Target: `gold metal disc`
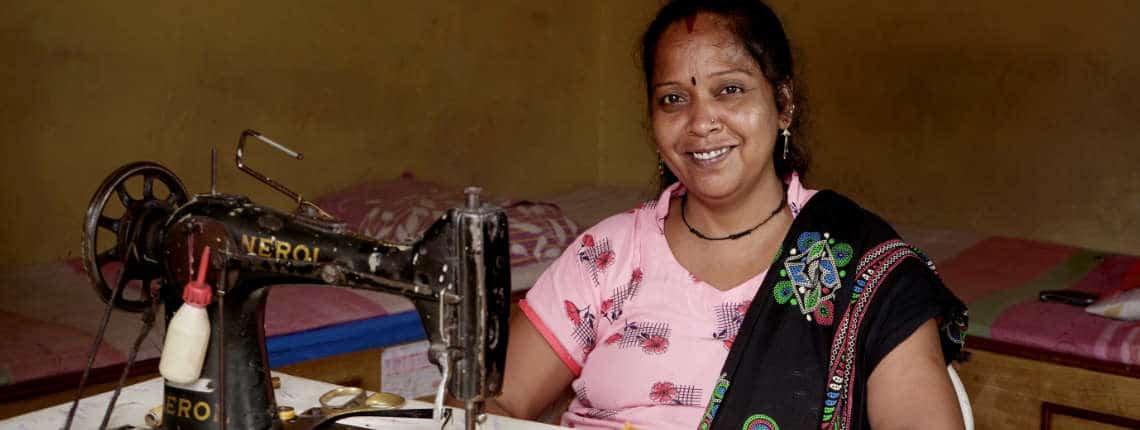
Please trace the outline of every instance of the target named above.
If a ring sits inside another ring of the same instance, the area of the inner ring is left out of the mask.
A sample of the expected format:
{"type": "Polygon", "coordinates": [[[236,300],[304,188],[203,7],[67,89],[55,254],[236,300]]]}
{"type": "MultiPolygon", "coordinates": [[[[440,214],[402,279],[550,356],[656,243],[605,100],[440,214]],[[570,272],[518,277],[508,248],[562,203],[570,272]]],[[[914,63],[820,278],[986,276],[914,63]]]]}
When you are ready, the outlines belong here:
{"type": "Polygon", "coordinates": [[[296,413],[294,407],[284,406],[279,406],[278,409],[279,419],[282,421],[290,421],[296,419],[296,413]]]}
{"type": "Polygon", "coordinates": [[[391,393],[379,392],[366,397],[366,406],[381,409],[397,409],[402,407],[406,402],[405,398],[399,395],[391,393]]]}

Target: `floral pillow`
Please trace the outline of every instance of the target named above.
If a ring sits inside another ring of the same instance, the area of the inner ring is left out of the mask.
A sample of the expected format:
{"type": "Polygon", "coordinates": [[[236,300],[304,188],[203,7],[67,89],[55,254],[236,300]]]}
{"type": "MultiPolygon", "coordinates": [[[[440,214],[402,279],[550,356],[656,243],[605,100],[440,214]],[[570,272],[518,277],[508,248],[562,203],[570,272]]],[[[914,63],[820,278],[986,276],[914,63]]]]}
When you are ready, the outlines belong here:
{"type": "MultiPolygon", "coordinates": [[[[400,179],[386,182],[363,184],[316,199],[315,203],[347,223],[350,228],[363,235],[382,240],[403,243],[414,242],[449,208],[462,206],[464,202],[463,190],[417,180],[406,172],[400,179]]],[[[485,197],[484,200],[505,209],[508,217],[511,265],[517,267],[546,262],[557,258],[578,234],[578,226],[563,214],[562,210],[553,203],[504,200],[485,197]]]]}

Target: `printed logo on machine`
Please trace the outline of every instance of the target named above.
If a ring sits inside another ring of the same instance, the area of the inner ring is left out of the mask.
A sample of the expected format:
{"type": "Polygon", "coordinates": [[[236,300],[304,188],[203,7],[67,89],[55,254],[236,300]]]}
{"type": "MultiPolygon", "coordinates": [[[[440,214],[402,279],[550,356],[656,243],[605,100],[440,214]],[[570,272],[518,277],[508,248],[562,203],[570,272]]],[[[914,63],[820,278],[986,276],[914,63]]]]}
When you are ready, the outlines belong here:
{"type": "Polygon", "coordinates": [[[249,255],[256,255],[261,257],[292,260],[299,261],[316,262],[318,259],[320,248],[315,246],[311,247],[301,244],[294,244],[289,242],[276,239],[276,237],[262,237],[250,236],[243,234],[241,239],[243,246],[249,255]]]}

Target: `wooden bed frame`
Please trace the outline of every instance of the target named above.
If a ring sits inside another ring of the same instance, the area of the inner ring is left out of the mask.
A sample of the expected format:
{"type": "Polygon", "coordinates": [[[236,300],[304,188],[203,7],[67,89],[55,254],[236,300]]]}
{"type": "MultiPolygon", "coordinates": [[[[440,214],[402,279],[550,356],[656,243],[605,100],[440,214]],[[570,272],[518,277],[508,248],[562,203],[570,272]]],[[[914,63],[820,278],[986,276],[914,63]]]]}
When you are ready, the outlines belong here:
{"type": "Polygon", "coordinates": [[[957,367],[969,395],[977,429],[1107,430],[1112,429],[1140,429],[1140,366],[1107,362],[974,337],[967,340],[969,359],[957,367]]]}

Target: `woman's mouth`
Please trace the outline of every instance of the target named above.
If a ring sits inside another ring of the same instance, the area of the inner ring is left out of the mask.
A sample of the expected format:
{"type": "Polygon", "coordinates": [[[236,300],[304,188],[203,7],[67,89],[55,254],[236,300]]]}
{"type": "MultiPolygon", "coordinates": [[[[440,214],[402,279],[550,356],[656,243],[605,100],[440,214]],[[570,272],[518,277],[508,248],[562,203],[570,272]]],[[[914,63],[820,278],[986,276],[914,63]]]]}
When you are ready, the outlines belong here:
{"type": "Polygon", "coordinates": [[[734,146],[728,146],[702,152],[687,152],[687,154],[697,163],[701,165],[709,165],[714,164],[726,158],[727,154],[736,147],[734,146]]]}

